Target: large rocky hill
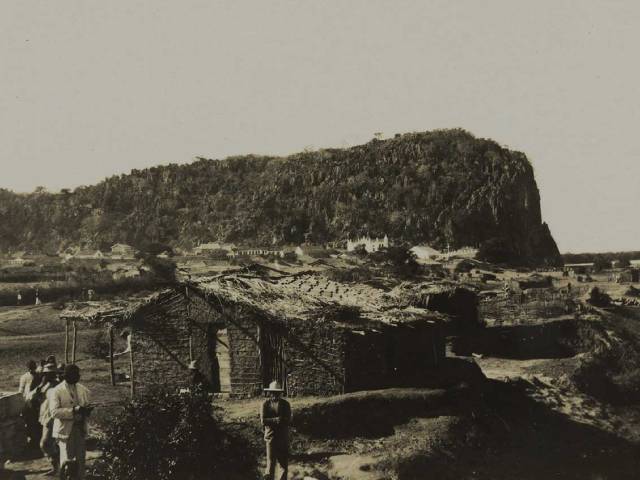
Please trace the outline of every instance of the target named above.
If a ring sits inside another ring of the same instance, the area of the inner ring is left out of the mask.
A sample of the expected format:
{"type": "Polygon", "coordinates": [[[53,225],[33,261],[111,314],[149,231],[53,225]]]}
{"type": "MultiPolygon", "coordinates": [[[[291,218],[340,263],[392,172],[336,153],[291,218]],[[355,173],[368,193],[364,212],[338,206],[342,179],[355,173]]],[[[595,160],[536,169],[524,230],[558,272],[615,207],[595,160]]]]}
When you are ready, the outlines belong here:
{"type": "Polygon", "coordinates": [[[341,240],[358,235],[388,235],[392,240],[412,243],[425,242],[437,247],[479,246],[487,242],[500,245],[514,261],[526,263],[556,263],[561,257],[546,224],[541,221],[539,194],[532,167],[524,154],[506,149],[491,140],[479,139],[461,129],[400,135],[388,140],[375,140],[363,145],[345,149],[327,149],[282,157],[245,156],[216,160],[200,159],[190,164],[160,166],[111,177],[95,185],[54,194],[43,191],[23,195],[0,189],[0,250],[24,249],[54,252],[69,245],[105,248],[116,242],[125,242],[141,247],[150,243],[165,243],[188,248],[202,241],[223,240],[247,244],[298,243],[306,240],[319,243],[341,240]]]}

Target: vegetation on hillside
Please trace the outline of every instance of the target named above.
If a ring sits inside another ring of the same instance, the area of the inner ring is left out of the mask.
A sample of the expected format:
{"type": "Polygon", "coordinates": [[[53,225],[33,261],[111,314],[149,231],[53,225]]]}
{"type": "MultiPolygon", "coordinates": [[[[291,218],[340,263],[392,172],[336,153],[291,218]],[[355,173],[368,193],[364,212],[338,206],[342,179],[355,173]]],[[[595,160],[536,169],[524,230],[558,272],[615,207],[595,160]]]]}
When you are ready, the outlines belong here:
{"type": "Polygon", "coordinates": [[[401,135],[386,141],[375,140],[349,149],[328,149],[297,154],[284,158],[251,156],[234,157],[219,161],[200,159],[188,165],[165,165],[111,177],[95,185],[54,194],[39,189],[29,194],[17,194],[0,189],[0,250],[32,249],[53,253],[70,245],[106,249],[116,242],[125,242],[145,250],[151,243],[190,248],[204,241],[221,240],[250,244],[325,243],[362,235],[381,236],[386,234],[394,240],[413,244],[425,242],[437,247],[479,246],[488,241],[505,245],[515,261],[534,263],[557,263],[561,257],[546,225],[541,222],[538,190],[531,165],[524,154],[506,149],[491,140],[479,139],[460,129],[401,135]]]}

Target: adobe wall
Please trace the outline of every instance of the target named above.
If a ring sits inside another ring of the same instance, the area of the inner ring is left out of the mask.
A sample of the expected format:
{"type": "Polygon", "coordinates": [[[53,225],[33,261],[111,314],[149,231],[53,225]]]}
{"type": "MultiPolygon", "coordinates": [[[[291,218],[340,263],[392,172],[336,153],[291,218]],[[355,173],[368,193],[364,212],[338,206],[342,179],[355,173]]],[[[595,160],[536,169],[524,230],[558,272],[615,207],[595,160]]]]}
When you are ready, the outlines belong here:
{"type": "Polygon", "coordinates": [[[516,325],[538,322],[542,319],[548,319],[572,313],[575,309],[571,294],[551,289],[531,289],[526,291],[517,293],[500,292],[496,296],[481,298],[478,309],[480,318],[487,326],[516,325]]]}
{"type": "Polygon", "coordinates": [[[332,395],[344,393],[344,378],[345,374],[344,363],[345,338],[343,332],[332,323],[320,320],[314,321],[308,320],[303,322],[289,322],[288,327],[286,350],[288,375],[287,384],[289,396],[316,395],[332,395]]]}
{"type": "Polygon", "coordinates": [[[179,388],[187,388],[191,381],[189,341],[190,336],[193,358],[202,372],[210,372],[210,360],[214,336],[216,328],[226,328],[229,342],[231,392],[233,396],[244,397],[261,393],[262,387],[258,342],[259,334],[257,324],[239,310],[233,309],[226,310],[224,317],[204,299],[191,293],[188,298],[179,291],[169,300],[163,300],[160,305],[147,308],[140,314],[133,327],[132,345],[134,368],[134,387],[136,395],[145,393],[156,384],[164,384],[179,388]]]}
{"type": "MultiPolygon", "coordinates": [[[[131,347],[132,351],[134,392],[136,396],[147,394],[154,385],[165,385],[178,388],[185,388],[189,386],[191,379],[191,375],[188,369],[189,361],[189,337],[191,332],[196,339],[203,334],[198,331],[192,332],[186,314],[186,303],[183,295],[175,294],[171,299],[151,308],[147,308],[136,318],[132,327],[131,347]]],[[[197,343],[202,344],[204,339],[200,338],[197,343]]]]}

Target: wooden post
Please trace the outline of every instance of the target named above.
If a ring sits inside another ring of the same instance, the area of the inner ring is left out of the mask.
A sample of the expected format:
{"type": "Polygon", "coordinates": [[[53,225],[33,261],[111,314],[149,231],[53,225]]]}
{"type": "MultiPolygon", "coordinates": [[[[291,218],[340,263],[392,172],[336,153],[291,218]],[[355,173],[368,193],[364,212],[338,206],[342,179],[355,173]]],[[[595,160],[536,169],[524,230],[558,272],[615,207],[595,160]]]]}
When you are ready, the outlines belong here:
{"type": "Polygon", "coordinates": [[[113,352],[114,354],[114,342],[113,327],[109,326],[108,330],[109,336],[109,351],[110,371],[110,375],[112,387],[116,385],[113,352]]]}
{"type": "Polygon", "coordinates": [[[69,363],[69,318],[65,319],[65,364],[69,363]]]}
{"type": "Polygon", "coordinates": [[[133,400],[135,393],[134,371],[133,354],[133,330],[131,330],[129,335],[130,335],[129,341],[130,347],[129,357],[130,361],[130,387],[131,399],[133,400]]]}
{"type": "Polygon", "coordinates": [[[77,327],[75,318],[72,322],[73,333],[72,354],[72,362],[74,365],[76,361],[77,341],[77,327]]]}

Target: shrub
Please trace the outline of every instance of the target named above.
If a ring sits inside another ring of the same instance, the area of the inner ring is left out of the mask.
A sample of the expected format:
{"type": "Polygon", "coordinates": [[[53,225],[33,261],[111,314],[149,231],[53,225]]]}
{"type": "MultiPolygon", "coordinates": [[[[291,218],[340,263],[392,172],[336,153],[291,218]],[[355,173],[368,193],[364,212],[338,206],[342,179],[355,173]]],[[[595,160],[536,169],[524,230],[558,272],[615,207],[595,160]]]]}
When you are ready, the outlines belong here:
{"type": "Polygon", "coordinates": [[[160,387],[147,396],[128,405],[120,415],[107,426],[102,447],[105,454],[96,465],[94,477],[112,480],[188,480],[204,478],[215,479],[240,478],[255,478],[256,466],[255,458],[248,445],[224,430],[218,417],[214,414],[209,397],[203,390],[197,389],[192,392],[180,394],[160,387]]]}
{"type": "Polygon", "coordinates": [[[89,337],[87,345],[86,350],[92,357],[105,360],[109,354],[109,340],[108,335],[103,329],[94,333],[89,337]]]}

